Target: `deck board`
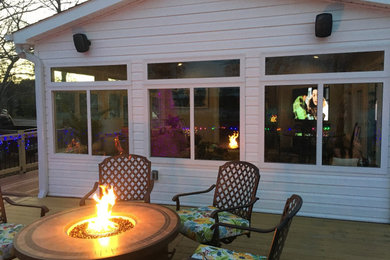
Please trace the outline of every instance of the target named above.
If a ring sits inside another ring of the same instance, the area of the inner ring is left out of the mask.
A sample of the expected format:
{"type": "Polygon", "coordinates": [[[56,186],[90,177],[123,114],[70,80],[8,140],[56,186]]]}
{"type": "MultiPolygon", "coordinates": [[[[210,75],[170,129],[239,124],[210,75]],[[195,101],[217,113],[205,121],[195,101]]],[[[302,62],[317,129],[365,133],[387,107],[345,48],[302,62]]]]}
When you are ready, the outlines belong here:
{"type": "MultiPolygon", "coordinates": [[[[390,259],[390,224],[384,224],[316,218],[298,216],[294,218],[281,259],[297,259],[302,260],[323,259],[327,260],[346,259],[362,260],[373,259],[390,259]]],[[[226,248],[258,254],[266,255],[272,239],[272,234],[258,234],[252,233],[251,238],[243,237],[236,239],[233,243],[223,246],[226,248]]],[[[19,202],[46,205],[50,210],[49,214],[53,214],[57,212],[75,207],[78,207],[79,198],[46,197],[40,199],[35,196],[22,198],[18,197],[11,197],[19,202]]],[[[29,224],[39,218],[40,211],[36,209],[15,207],[10,205],[6,205],[7,216],[9,222],[16,223],[29,224]]],[[[178,260],[185,259],[190,256],[198,244],[189,239],[179,235],[170,245],[170,250],[176,247],[176,252],[173,259],[178,260]]],[[[254,213],[252,219],[253,226],[260,227],[268,227],[276,224],[281,216],[273,214],[254,213]]],[[[23,180],[22,185],[28,185],[30,193],[37,194],[37,189],[33,193],[30,185],[34,180],[26,180],[28,175],[24,175],[25,178],[17,177],[13,179],[14,183],[10,186],[6,185],[4,187],[5,180],[0,179],[0,184],[3,190],[9,191],[20,192],[24,189],[18,190],[17,180],[23,180]]],[[[174,206],[166,206],[172,208],[174,206]]]]}

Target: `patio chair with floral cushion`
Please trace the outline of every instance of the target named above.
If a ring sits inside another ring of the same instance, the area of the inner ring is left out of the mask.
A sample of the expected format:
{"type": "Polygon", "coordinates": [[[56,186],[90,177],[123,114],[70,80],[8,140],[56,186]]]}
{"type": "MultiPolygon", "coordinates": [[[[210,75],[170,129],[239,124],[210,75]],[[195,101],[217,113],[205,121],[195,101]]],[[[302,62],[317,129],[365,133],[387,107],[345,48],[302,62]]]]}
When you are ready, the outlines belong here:
{"type": "Polygon", "coordinates": [[[249,227],[254,203],[259,199],[256,196],[258,185],[260,178],[259,169],[254,165],[248,162],[240,161],[230,161],[219,167],[219,171],[216,183],[212,185],[206,190],[196,192],[184,193],[175,195],[172,200],[176,202],[176,210],[181,219],[180,232],[191,239],[204,244],[219,246],[221,242],[226,243],[230,243],[238,236],[245,234],[249,237],[250,233],[245,230],[220,226],[220,228],[212,230],[212,225],[220,222],[249,227]],[[180,209],[180,198],[186,196],[205,193],[212,191],[214,189],[213,205],[205,207],[180,209]]]}
{"type": "MultiPolygon", "coordinates": [[[[122,155],[112,156],[105,159],[99,164],[99,181],[95,183],[91,191],[90,191],[80,200],[80,206],[84,206],[87,198],[98,190],[99,186],[104,185],[109,187],[113,186],[117,201],[141,201],[150,203],[150,195],[154,185],[154,181],[151,177],[151,162],[144,156],[132,154],[128,154],[126,155],[122,155]]],[[[102,194],[100,191],[100,197],[102,194]]]]}
{"type": "MultiPolygon", "coordinates": [[[[15,258],[13,246],[13,239],[16,234],[25,226],[21,224],[8,223],[5,209],[4,200],[12,206],[19,206],[36,208],[40,208],[40,216],[43,217],[50,210],[46,206],[34,205],[23,204],[17,203],[12,200],[8,197],[3,197],[3,195],[13,195],[11,194],[3,194],[0,187],[0,260],[6,260],[15,258]]],[[[19,196],[21,195],[16,195],[19,196]]]]}
{"type": "Polygon", "coordinates": [[[293,218],[301,208],[303,202],[301,197],[295,194],[287,199],[282,216],[278,225],[267,229],[263,229],[251,227],[245,227],[222,223],[215,224],[212,228],[215,229],[222,226],[231,228],[242,229],[253,232],[266,233],[274,232],[274,234],[268,256],[255,255],[250,253],[238,252],[213,246],[203,245],[204,244],[199,245],[190,259],[225,260],[223,259],[236,260],[277,260],[280,258],[287,236],[293,218]]]}

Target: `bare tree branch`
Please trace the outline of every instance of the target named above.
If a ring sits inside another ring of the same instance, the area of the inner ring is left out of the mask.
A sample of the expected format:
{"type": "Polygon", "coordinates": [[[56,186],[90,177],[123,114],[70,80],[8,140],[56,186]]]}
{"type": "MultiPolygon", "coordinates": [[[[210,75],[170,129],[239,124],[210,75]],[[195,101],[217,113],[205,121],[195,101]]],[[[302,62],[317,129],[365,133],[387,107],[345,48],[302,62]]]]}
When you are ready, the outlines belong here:
{"type": "Polygon", "coordinates": [[[14,97],[11,96],[7,97],[7,89],[15,85],[14,83],[26,78],[33,78],[33,63],[26,61],[21,62],[21,61],[16,52],[13,43],[7,42],[5,36],[23,28],[28,25],[30,20],[28,18],[35,14],[40,10],[54,11],[54,13],[60,13],[65,10],[87,0],[0,0],[0,72],[0,108],[7,108],[14,97]]]}

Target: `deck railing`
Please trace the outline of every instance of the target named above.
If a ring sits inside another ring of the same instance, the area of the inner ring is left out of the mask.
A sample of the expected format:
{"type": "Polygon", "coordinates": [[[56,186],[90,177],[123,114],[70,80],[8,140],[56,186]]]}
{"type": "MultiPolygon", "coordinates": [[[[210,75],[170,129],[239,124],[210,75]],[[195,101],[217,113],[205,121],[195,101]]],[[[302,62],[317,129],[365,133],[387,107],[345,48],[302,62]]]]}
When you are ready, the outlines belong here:
{"type": "Polygon", "coordinates": [[[0,175],[2,175],[14,172],[25,172],[28,170],[33,169],[38,167],[38,153],[37,132],[36,128],[30,129],[18,130],[13,133],[0,134],[0,175]]]}

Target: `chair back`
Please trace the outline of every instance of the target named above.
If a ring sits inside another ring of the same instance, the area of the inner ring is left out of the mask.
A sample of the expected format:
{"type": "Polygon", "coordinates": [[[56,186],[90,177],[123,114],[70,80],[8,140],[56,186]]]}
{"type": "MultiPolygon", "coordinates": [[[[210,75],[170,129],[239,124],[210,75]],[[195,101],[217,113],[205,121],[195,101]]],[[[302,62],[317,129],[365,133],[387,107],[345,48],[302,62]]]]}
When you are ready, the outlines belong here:
{"type": "Polygon", "coordinates": [[[2,192],[1,190],[1,186],[0,188],[0,223],[6,223],[7,221],[7,219],[5,209],[3,198],[2,192]]]}
{"type": "Polygon", "coordinates": [[[99,165],[99,181],[100,185],[113,186],[118,201],[135,200],[143,200],[146,202],[150,202],[150,195],[154,182],[151,178],[151,162],[146,157],[133,154],[128,155],[119,155],[106,158],[99,165]]]}
{"type": "Polygon", "coordinates": [[[273,239],[270,250],[268,256],[267,260],[278,260],[280,257],[288,234],[289,228],[293,218],[301,208],[303,202],[301,197],[295,194],[287,199],[281,219],[281,220],[278,226],[275,230],[273,239]]]}
{"type": "MultiPolygon", "coordinates": [[[[214,195],[213,206],[221,209],[248,204],[255,199],[260,178],[259,169],[254,165],[248,162],[240,161],[230,161],[220,166],[214,195]]],[[[230,212],[250,221],[253,205],[249,206],[249,207],[233,210],[230,212]]]]}

